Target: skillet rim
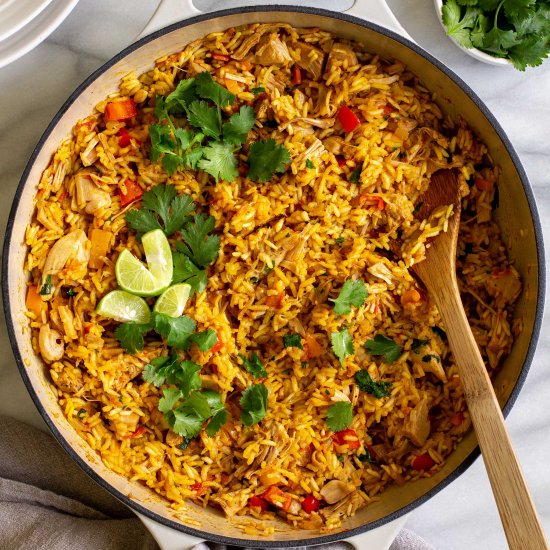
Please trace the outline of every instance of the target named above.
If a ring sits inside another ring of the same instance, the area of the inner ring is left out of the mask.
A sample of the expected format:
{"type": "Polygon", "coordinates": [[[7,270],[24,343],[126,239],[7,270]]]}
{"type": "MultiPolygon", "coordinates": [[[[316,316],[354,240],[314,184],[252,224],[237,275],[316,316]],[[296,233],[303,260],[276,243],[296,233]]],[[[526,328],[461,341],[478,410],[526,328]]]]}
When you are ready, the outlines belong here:
{"type": "Polygon", "coordinates": [[[354,16],[319,8],[276,4],[265,6],[250,6],[208,12],[173,24],[156,31],[129,45],[92,73],[73,91],[50,122],[33,150],[18,184],[8,218],[3,247],[2,270],[2,294],[7,331],[18,368],[29,393],[40,414],[57,441],[86,474],[103,488],[133,510],[163,525],[199,538],[227,545],[237,545],[243,542],[252,542],[257,548],[291,547],[305,544],[310,545],[326,544],[362,534],[392,521],[410,512],[428,500],[465,472],[481,454],[478,445],[453,472],[428,491],[405,506],[379,519],[352,529],[318,537],[280,541],[272,540],[239,539],[202,531],[168,519],[136,502],[116,489],[84,461],[63,436],[50,417],[35,391],[29,378],[20,351],[16,344],[15,328],[12,316],[8,275],[12,234],[20,200],[31,170],[44,144],[63,115],[89,85],[116,63],[138,48],[168,33],[188,26],[215,18],[246,13],[284,12],[299,13],[322,16],[355,24],[376,32],[395,41],[423,57],[458,85],[471,99],[496,132],[512,161],[520,179],[528,204],[534,229],[538,266],[537,301],[533,328],[522,368],[503,410],[504,418],[508,415],[524,383],[533,359],[542,324],[546,283],[543,238],[542,229],[534,195],[524,168],[508,137],[496,119],[475,92],[452,70],[428,52],[413,42],[386,28],[354,16]]]}

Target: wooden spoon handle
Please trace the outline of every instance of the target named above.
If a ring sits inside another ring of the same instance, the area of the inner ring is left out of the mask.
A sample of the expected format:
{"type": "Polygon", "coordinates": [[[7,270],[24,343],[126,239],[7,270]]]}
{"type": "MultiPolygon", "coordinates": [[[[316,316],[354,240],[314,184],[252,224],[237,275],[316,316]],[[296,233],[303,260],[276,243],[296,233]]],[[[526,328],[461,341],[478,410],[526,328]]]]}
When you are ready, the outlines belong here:
{"type": "Polygon", "coordinates": [[[445,326],[454,328],[448,331],[449,342],[456,362],[460,365],[461,380],[470,413],[510,549],[515,550],[543,550],[549,548],[541,525],[517,458],[498,402],[478,348],[465,314],[455,278],[451,289],[448,281],[440,284],[432,279],[429,285],[430,293],[439,309],[445,326]]]}

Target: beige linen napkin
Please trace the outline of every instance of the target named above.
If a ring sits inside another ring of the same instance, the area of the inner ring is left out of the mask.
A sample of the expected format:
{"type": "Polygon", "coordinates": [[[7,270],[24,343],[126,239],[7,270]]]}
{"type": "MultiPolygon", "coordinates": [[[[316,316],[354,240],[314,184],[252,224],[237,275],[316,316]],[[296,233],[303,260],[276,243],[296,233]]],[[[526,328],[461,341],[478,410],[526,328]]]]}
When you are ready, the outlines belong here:
{"type": "MultiPolygon", "coordinates": [[[[92,481],[69,457],[51,436],[32,427],[0,415],[0,548],[14,550],[158,550],[158,546],[150,534],[130,510],[92,481]]],[[[434,550],[431,546],[410,531],[402,530],[390,550],[434,550]]],[[[230,550],[222,545],[200,544],[194,550],[230,550]]],[[[316,548],[327,550],[342,550],[350,547],[341,543],[316,548]]]]}

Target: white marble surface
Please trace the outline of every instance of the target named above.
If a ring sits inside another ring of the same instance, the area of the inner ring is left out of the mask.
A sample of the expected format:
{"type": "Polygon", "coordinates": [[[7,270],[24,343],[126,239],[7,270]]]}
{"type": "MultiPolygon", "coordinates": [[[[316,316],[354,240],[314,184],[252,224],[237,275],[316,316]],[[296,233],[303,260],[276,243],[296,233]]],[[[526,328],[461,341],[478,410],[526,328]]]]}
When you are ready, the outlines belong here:
{"type": "MultiPolygon", "coordinates": [[[[0,202],[0,228],[3,238],[9,207],[22,171],[33,148],[47,124],[67,97],[84,78],[135,38],[155,9],[157,0],[81,0],[69,17],[54,34],[33,51],[6,68],[0,69],[0,181],[5,194],[0,202]]],[[[510,69],[484,65],[468,57],[447,40],[437,21],[431,0],[390,0],[390,4],[400,22],[420,44],[452,68],[481,96],[503,126],[519,154],[533,186],[542,220],[546,241],[550,244],[550,102],[550,61],[539,68],[522,73],[510,69]]],[[[507,547],[482,462],[478,460],[463,476],[414,512],[409,521],[409,526],[431,542],[437,550],[495,550],[507,547]]],[[[524,387],[508,419],[508,425],[545,528],[550,533],[550,406],[550,373],[546,359],[550,349],[550,321],[546,320],[537,353],[524,387]]],[[[40,426],[44,426],[20,378],[12,356],[2,313],[0,334],[2,355],[0,361],[0,412],[40,426]]],[[[244,0],[196,0],[197,7],[207,10],[245,4],[244,0]]],[[[320,0],[303,3],[341,10],[350,4],[350,0],[320,0]]]]}

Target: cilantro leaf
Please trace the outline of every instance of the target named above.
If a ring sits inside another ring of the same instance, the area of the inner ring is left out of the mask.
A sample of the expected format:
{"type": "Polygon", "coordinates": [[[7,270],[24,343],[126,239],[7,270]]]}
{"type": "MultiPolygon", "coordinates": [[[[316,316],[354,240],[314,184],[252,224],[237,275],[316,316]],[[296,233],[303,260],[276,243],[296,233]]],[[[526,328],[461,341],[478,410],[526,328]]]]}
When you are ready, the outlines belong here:
{"type": "Polygon", "coordinates": [[[163,388],[163,398],[159,399],[158,406],[158,410],[163,413],[167,413],[172,410],[175,404],[183,397],[180,390],[176,388],[163,388]]]}
{"type": "Polygon", "coordinates": [[[344,329],[338,332],[333,332],[331,335],[331,345],[332,349],[335,354],[339,359],[342,366],[345,358],[354,354],[354,347],[352,338],[347,329],[344,329]]]}
{"type": "Polygon", "coordinates": [[[486,34],[483,40],[483,45],[482,50],[500,57],[505,57],[507,54],[507,50],[515,45],[517,36],[515,31],[511,30],[502,30],[495,26],[486,34]]]}
{"type": "Polygon", "coordinates": [[[327,409],[326,423],[333,432],[339,432],[349,427],[353,421],[353,407],[351,403],[342,401],[334,403],[327,409]]]}
{"type": "MultiPolygon", "coordinates": [[[[166,111],[177,115],[185,112],[189,104],[198,99],[196,83],[194,78],[180,80],[175,90],[168,95],[164,99],[166,111]]],[[[157,110],[155,108],[155,116],[161,120],[163,119],[157,114],[157,110]]],[[[158,103],[159,97],[157,97],[157,105],[158,103]]]]}
{"type": "Polygon", "coordinates": [[[140,324],[133,322],[129,322],[127,323],[123,323],[118,326],[115,331],[115,336],[119,341],[122,348],[130,354],[134,354],[144,349],[144,335],[153,327],[149,324],[140,324]]]}
{"type": "Polygon", "coordinates": [[[194,331],[196,327],[195,321],[184,315],[175,319],[162,313],[154,312],[153,317],[154,328],[160,335],[166,338],[167,345],[173,347],[180,349],[187,349],[190,345],[188,342],[189,337],[194,331]]]}
{"type": "Polygon", "coordinates": [[[244,425],[251,426],[261,421],[266,416],[267,410],[268,388],[263,384],[254,384],[256,385],[249,386],[243,393],[240,400],[240,404],[242,408],[241,419],[244,425]]]}
{"type": "Polygon", "coordinates": [[[363,369],[354,374],[354,378],[356,383],[361,390],[372,395],[377,398],[386,397],[390,395],[389,389],[392,385],[391,383],[382,381],[378,382],[374,381],[366,370],[363,369]]]}
{"type": "Polygon", "coordinates": [[[519,44],[511,48],[509,52],[509,56],[515,68],[521,71],[525,70],[528,65],[534,67],[540,65],[544,59],[548,57],[550,53],[550,41],[546,40],[541,36],[535,34],[527,37],[519,44]]]}
{"type": "Polygon", "coordinates": [[[185,253],[196,266],[204,267],[216,260],[221,241],[217,235],[208,235],[214,229],[215,219],[211,216],[207,217],[203,214],[197,214],[194,218],[192,222],[187,224],[181,231],[183,241],[176,244],[177,251],[185,253]]]}
{"type": "Polygon", "coordinates": [[[150,160],[153,162],[157,162],[160,157],[163,153],[173,153],[176,146],[176,144],[172,136],[170,127],[163,124],[153,124],[149,126],[149,132],[151,143],[150,160]]]}
{"type": "Polygon", "coordinates": [[[334,302],[334,312],[339,315],[348,314],[351,310],[351,304],[357,308],[363,306],[368,295],[368,290],[365,284],[362,280],[358,279],[359,280],[346,280],[337,298],[334,302]]]}
{"type": "Polygon", "coordinates": [[[306,168],[310,169],[314,169],[315,168],[315,164],[309,159],[306,159],[305,166],[306,164],[306,168]]]}
{"type": "Polygon", "coordinates": [[[223,107],[231,105],[235,102],[236,96],[228,90],[214,81],[211,74],[206,71],[198,74],[195,78],[196,89],[199,96],[205,99],[209,99],[215,103],[218,107],[223,107]]]}
{"type": "Polygon", "coordinates": [[[48,274],[45,279],[39,291],[39,295],[48,295],[52,293],[53,291],[53,287],[52,278],[51,274],[48,274]]]}
{"type": "Polygon", "coordinates": [[[191,103],[188,108],[188,120],[191,125],[200,129],[206,135],[218,139],[221,133],[220,118],[218,110],[214,107],[210,107],[206,101],[198,101],[198,100],[191,103]]]}
{"type": "Polygon", "coordinates": [[[190,219],[190,215],[194,209],[194,205],[189,195],[177,196],[176,188],[172,185],[159,185],[145,192],[142,198],[142,207],[138,210],[131,210],[127,212],[125,218],[130,228],[139,234],[143,234],[154,229],[162,229],[168,237],[180,229],[190,219]],[[162,220],[164,227],[160,224],[157,216],[162,220]]]}
{"type": "Polygon", "coordinates": [[[222,127],[223,131],[223,138],[224,142],[232,144],[240,144],[245,142],[248,132],[253,128],[256,119],[254,109],[249,106],[241,106],[239,112],[232,115],[229,119],[229,121],[224,123],[222,127]]]}
{"type": "Polygon", "coordinates": [[[255,141],[250,147],[249,154],[249,167],[248,178],[254,181],[258,181],[265,182],[270,180],[274,173],[283,172],[290,161],[290,154],[284,145],[278,143],[273,139],[255,141]]]}
{"type": "Polygon", "coordinates": [[[205,331],[195,333],[189,336],[186,343],[190,346],[192,342],[196,343],[200,350],[204,352],[208,351],[216,344],[217,340],[217,334],[215,330],[209,328],[205,331]]]}
{"type": "Polygon", "coordinates": [[[143,368],[142,375],[143,379],[157,387],[161,386],[165,381],[167,374],[173,367],[176,362],[178,362],[178,357],[175,353],[170,356],[161,356],[154,359],[143,368]]]}
{"type": "Polygon", "coordinates": [[[465,47],[472,47],[470,33],[475,23],[478,16],[481,12],[479,9],[469,6],[465,9],[464,16],[460,6],[455,0],[447,0],[442,8],[442,19],[447,30],[447,34],[452,37],[465,47]]]}
{"type": "Polygon", "coordinates": [[[223,409],[214,414],[214,415],[209,422],[205,429],[208,436],[213,437],[227,421],[228,415],[227,410],[223,409]]]}
{"type": "Polygon", "coordinates": [[[429,339],[420,339],[414,338],[411,346],[411,350],[416,354],[418,354],[421,348],[429,343],[429,339]]]}
{"type": "Polygon", "coordinates": [[[206,271],[197,267],[185,254],[173,250],[172,255],[174,267],[172,282],[174,284],[184,282],[191,286],[190,297],[196,292],[200,293],[205,290],[207,283],[207,276],[206,271]]]}
{"type": "Polygon", "coordinates": [[[200,392],[194,392],[177,407],[173,410],[174,420],[172,428],[174,432],[185,437],[192,438],[198,435],[204,423],[211,415],[211,409],[205,396],[200,392]]]}
{"type": "Polygon", "coordinates": [[[268,376],[268,374],[265,368],[258,355],[253,351],[249,356],[248,360],[243,354],[238,354],[242,361],[244,368],[255,378],[264,378],[268,376]]]}
{"type": "Polygon", "coordinates": [[[211,175],[216,179],[216,183],[219,179],[232,182],[238,174],[238,161],[234,154],[233,148],[230,144],[215,141],[208,146],[204,147],[202,151],[204,158],[198,162],[198,167],[211,175]]]}
{"type": "Polygon", "coordinates": [[[385,335],[377,334],[373,340],[368,340],[364,346],[371,355],[379,356],[383,356],[389,364],[393,364],[400,356],[402,351],[402,346],[399,345],[391,339],[384,336],[385,335]]]}
{"type": "Polygon", "coordinates": [[[251,91],[254,95],[258,95],[258,94],[266,92],[266,89],[262,86],[258,86],[260,87],[252,88],[251,91]]]}
{"type": "Polygon", "coordinates": [[[300,335],[295,333],[291,334],[287,334],[283,336],[283,344],[285,348],[291,347],[295,347],[303,350],[302,339],[300,335]]]}

